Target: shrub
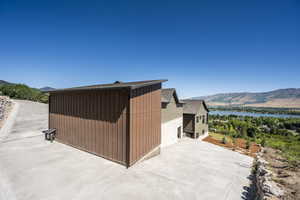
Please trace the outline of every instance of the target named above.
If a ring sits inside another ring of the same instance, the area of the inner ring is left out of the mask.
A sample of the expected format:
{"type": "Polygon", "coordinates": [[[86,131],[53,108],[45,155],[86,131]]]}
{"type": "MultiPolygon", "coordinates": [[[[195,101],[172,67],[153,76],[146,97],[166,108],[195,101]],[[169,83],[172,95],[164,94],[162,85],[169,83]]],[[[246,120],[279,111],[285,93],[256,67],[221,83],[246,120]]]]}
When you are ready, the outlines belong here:
{"type": "Polygon", "coordinates": [[[252,174],[255,175],[258,169],[258,163],[255,161],[253,164],[251,171],[252,174]]]}
{"type": "Polygon", "coordinates": [[[256,132],[255,128],[251,127],[252,128],[248,128],[247,131],[247,136],[252,138],[255,137],[256,132]]]}
{"type": "Polygon", "coordinates": [[[265,136],[261,141],[262,148],[263,147],[265,147],[266,141],[265,136]]]}
{"type": "Polygon", "coordinates": [[[236,144],[236,138],[232,138],[232,142],[235,147],[236,144]]]}
{"type": "Polygon", "coordinates": [[[250,147],[250,142],[247,138],[246,143],[246,149],[249,149],[250,147]]]}
{"type": "Polygon", "coordinates": [[[240,137],[242,138],[246,138],[247,134],[247,127],[242,127],[240,131],[240,137]]]}
{"type": "Polygon", "coordinates": [[[227,142],[225,135],[222,139],[222,143],[224,144],[228,143],[227,142]]]}

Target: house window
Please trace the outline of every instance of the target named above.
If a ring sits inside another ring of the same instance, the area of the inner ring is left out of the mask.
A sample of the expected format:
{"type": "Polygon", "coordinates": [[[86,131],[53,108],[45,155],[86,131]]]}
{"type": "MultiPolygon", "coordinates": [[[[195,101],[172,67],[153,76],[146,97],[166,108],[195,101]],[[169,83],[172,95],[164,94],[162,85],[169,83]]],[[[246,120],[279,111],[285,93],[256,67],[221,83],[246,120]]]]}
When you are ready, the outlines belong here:
{"type": "Polygon", "coordinates": [[[207,125],[208,123],[208,116],[209,116],[207,112],[206,123],[207,125]]]}
{"type": "Polygon", "coordinates": [[[182,136],[181,135],[181,134],[181,126],[177,128],[177,136],[179,140],[182,136]]]}
{"type": "Polygon", "coordinates": [[[205,115],[203,115],[202,122],[204,125],[205,121],[205,115]]]}
{"type": "Polygon", "coordinates": [[[199,117],[197,115],[196,119],[196,123],[199,123],[199,117]]]}
{"type": "Polygon", "coordinates": [[[166,103],[162,103],[162,107],[163,109],[167,108],[167,104],[166,103]]]}

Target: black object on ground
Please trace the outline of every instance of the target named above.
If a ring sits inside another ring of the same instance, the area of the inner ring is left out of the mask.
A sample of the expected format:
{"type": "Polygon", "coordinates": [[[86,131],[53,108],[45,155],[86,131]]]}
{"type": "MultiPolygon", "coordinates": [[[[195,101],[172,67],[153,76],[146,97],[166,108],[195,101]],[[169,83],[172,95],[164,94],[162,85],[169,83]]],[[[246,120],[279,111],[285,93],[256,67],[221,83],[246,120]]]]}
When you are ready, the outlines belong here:
{"type": "Polygon", "coordinates": [[[47,140],[53,142],[54,138],[55,140],[56,129],[49,129],[42,132],[45,134],[45,140],[47,140]]]}

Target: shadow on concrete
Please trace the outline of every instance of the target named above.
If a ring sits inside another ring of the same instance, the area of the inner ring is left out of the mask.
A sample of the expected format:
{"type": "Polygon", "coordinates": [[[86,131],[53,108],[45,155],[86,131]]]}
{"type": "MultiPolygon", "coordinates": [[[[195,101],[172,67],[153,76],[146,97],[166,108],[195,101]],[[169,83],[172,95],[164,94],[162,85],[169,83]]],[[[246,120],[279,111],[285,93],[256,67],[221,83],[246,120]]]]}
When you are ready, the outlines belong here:
{"type": "Polygon", "coordinates": [[[243,191],[241,197],[241,199],[246,200],[255,200],[256,198],[256,185],[255,178],[254,174],[252,174],[247,177],[250,181],[251,182],[250,186],[245,186],[243,187],[243,191]]]}

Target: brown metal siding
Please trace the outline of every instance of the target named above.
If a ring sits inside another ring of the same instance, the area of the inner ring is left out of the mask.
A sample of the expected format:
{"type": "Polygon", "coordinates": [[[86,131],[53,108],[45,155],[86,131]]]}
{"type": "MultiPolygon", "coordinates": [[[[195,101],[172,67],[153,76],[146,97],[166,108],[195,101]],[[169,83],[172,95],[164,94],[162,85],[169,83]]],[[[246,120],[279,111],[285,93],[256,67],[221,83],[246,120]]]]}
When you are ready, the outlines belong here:
{"type": "Polygon", "coordinates": [[[157,147],[161,144],[161,84],[155,84],[155,85],[139,88],[131,91],[130,106],[130,123],[129,156],[129,164],[130,166],[136,162],[152,150],[157,147]]]}
{"type": "Polygon", "coordinates": [[[95,154],[103,157],[107,159],[115,161],[125,165],[127,164],[126,146],[127,124],[128,119],[127,114],[129,92],[126,90],[102,90],[98,91],[72,92],[66,92],[52,93],[50,96],[50,103],[49,128],[57,128],[57,140],[61,142],[95,154]]]}

